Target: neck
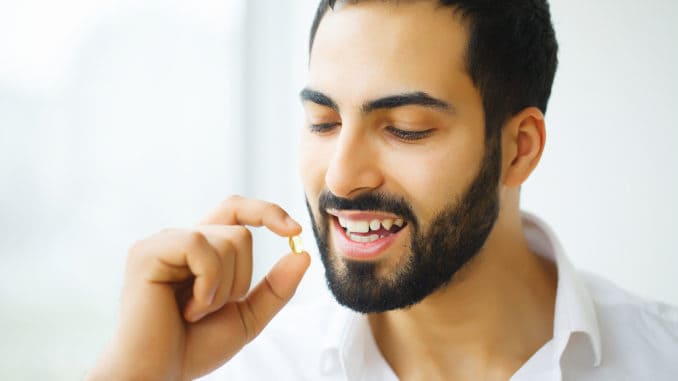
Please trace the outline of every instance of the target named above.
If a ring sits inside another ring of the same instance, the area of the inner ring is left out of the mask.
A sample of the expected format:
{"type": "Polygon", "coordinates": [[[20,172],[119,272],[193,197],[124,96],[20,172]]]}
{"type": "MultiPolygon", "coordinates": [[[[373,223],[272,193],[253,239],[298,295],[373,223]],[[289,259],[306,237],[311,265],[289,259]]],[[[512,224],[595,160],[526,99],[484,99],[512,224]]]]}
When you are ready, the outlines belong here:
{"type": "Polygon", "coordinates": [[[383,356],[401,380],[436,379],[474,380],[481,379],[508,379],[542,346],[552,338],[557,276],[555,265],[530,251],[523,235],[518,211],[512,217],[500,216],[483,249],[453,279],[447,286],[437,291],[412,308],[369,315],[369,321],[376,341],[383,356]]]}

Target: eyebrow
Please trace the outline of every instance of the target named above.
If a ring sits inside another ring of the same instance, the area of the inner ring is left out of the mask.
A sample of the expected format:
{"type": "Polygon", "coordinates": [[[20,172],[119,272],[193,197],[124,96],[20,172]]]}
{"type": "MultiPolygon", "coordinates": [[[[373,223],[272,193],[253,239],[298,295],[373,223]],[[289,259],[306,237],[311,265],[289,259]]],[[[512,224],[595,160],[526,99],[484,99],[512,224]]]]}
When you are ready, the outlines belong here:
{"type": "Polygon", "coordinates": [[[328,107],[334,109],[335,111],[339,111],[338,105],[328,96],[316,90],[308,88],[304,88],[300,93],[300,97],[302,101],[309,101],[315,103],[319,105],[328,107]]]}
{"type": "MultiPolygon", "coordinates": [[[[425,92],[410,92],[384,97],[369,101],[363,104],[361,108],[362,113],[365,114],[382,109],[390,109],[413,105],[426,107],[435,109],[449,113],[455,113],[455,108],[450,104],[440,99],[433,97],[425,92]]],[[[328,96],[319,91],[308,88],[304,88],[300,93],[301,100],[315,103],[319,105],[329,107],[338,112],[339,110],[337,103],[328,96]]]]}

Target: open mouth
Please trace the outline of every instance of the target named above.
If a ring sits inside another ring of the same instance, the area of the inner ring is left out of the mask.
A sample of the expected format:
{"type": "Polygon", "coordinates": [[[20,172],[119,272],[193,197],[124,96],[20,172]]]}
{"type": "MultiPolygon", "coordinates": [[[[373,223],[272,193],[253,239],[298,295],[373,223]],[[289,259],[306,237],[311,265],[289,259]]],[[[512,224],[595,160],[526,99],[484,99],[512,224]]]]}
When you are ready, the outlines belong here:
{"type": "Polygon", "coordinates": [[[399,233],[408,226],[408,222],[403,218],[387,213],[372,211],[350,211],[328,210],[332,223],[335,248],[344,256],[352,259],[365,260],[377,259],[395,242],[400,235],[399,233]]]}
{"type": "Polygon", "coordinates": [[[345,235],[352,241],[360,243],[370,243],[397,233],[404,228],[407,224],[402,218],[389,218],[359,219],[334,216],[340,226],[344,231],[345,235]]]}

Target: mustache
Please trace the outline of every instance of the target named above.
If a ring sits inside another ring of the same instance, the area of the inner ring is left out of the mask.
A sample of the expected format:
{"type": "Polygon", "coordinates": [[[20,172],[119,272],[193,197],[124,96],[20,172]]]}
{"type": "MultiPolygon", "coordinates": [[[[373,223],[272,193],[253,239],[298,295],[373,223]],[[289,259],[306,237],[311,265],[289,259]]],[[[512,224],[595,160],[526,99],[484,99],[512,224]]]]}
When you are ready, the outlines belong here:
{"type": "Polygon", "coordinates": [[[397,215],[411,223],[416,227],[418,224],[411,205],[402,197],[391,195],[381,192],[376,192],[364,193],[350,199],[339,197],[326,190],[320,193],[319,204],[320,214],[327,215],[326,209],[349,210],[372,211],[381,211],[397,215]]]}

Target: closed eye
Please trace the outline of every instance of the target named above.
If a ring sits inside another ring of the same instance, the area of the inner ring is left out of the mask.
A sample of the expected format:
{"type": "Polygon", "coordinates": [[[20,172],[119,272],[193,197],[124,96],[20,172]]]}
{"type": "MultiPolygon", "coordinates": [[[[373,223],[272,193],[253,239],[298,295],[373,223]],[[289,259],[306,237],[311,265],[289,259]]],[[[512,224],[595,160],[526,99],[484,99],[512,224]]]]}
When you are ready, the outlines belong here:
{"type": "Polygon", "coordinates": [[[331,131],[336,126],[340,125],[340,123],[324,123],[320,124],[310,124],[309,129],[313,132],[318,133],[322,133],[331,131]]]}
{"type": "Polygon", "coordinates": [[[402,140],[407,141],[415,141],[423,139],[429,136],[433,133],[434,129],[431,129],[423,131],[412,131],[399,129],[393,126],[389,126],[385,128],[396,137],[402,140]]]}

